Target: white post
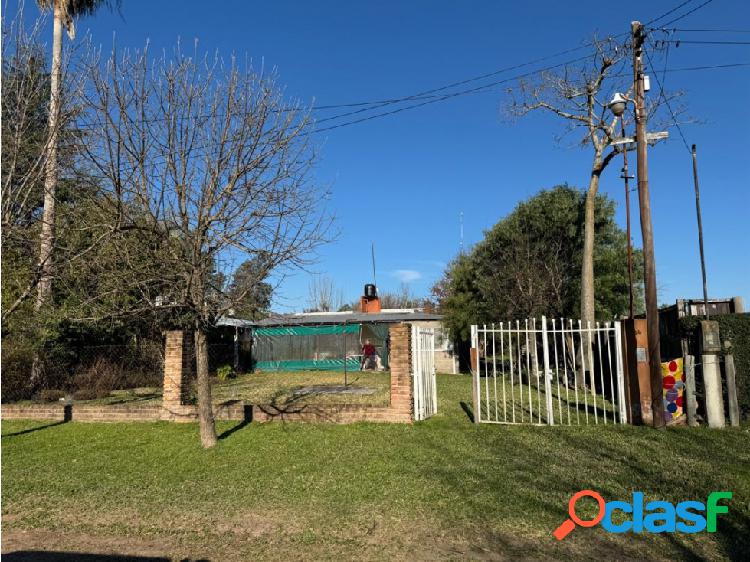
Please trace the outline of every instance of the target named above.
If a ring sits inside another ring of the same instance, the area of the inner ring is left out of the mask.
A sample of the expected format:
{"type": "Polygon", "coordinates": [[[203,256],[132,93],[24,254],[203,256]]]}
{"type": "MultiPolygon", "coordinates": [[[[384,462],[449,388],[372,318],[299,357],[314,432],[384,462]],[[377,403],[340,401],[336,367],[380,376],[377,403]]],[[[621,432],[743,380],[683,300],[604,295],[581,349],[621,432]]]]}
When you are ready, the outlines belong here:
{"type": "Polygon", "coordinates": [[[471,344],[477,359],[477,365],[475,370],[470,364],[473,379],[472,384],[472,392],[474,416],[474,423],[480,423],[480,410],[479,396],[480,398],[479,363],[478,336],[478,325],[471,325],[471,344]]]}
{"type": "Polygon", "coordinates": [[[719,356],[714,354],[704,354],[702,357],[702,367],[704,383],[706,409],[709,427],[714,428],[722,428],[726,426],[724,410],[722,384],[720,373],[719,356]]]}
{"type": "Polygon", "coordinates": [[[620,423],[624,424],[628,422],[625,394],[624,365],[622,353],[622,345],[621,338],[622,334],[621,329],[621,324],[618,320],[614,322],[615,338],[615,347],[616,359],[617,377],[616,377],[618,388],[617,397],[618,397],[620,417],[620,423]]]}
{"type": "Polygon", "coordinates": [[[548,425],[554,425],[554,419],[552,393],[551,375],[549,363],[549,354],[548,339],[546,317],[542,316],[543,355],[546,401],[547,419],[548,425]]]}

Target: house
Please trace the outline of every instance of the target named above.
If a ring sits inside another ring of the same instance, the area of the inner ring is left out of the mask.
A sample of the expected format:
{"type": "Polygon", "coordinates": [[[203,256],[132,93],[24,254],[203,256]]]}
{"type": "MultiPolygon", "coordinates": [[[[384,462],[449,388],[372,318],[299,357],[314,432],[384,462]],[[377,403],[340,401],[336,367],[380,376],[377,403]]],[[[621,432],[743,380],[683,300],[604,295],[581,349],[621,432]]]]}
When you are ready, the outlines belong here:
{"type": "Polygon", "coordinates": [[[438,372],[458,373],[458,362],[450,341],[442,325],[442,315],[427,313],[419,309],[381,309],[374,286],[368,285],[361,300],[361,311],[299,313],[278,315],[255,322],[232,318],[221,318],[217,325],[227,343],[233,339],[235,367],[249,364],[252,369],[281,371],[296,370],[330,370],[351,371],[360,370],[362,361],[362,347],[367,340],[375,346],[384,368],[389,368],[389,329],[391,325],[406,322],[419,327],[435,329],[435,367],[438,372]],[[249,362],[245,357],[249,342],[250,352],[249,362]]]}
{"type": "Polygon", "coordinates": [[[253,344],[252,351],[254,368],[266,370],[359,370],[362,358],[362,346],[368,340],[375,346],[385,368],[388,368],[388,334],[390,325],[404,322],[435,330],[435,363],[437,372],[457,373],[457,360],[454,356],[450,342],[442,327],[442,316],[423,312],[415,309],[383,309],[377,312],[327,312],[299,313],[273,317],[256,322],[253,328],[253,344]]]}

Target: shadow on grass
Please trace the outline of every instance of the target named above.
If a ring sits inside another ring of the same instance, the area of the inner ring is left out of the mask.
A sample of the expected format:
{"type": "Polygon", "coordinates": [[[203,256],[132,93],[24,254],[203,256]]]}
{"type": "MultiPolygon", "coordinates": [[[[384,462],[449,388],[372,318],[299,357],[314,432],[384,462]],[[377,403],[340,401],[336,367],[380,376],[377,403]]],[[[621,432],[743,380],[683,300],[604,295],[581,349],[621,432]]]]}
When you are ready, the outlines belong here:
{"type": "Polygon", "coordinates": [[[63,420],[48,424],[31,428],[25,430],[9,433],[2,434],[2,438],[18,436],[35,432],[64,424],[68,422],[68,420],[63,420]]]}
{"type": "Polygon", "coordinates": [[[462,401],[460,403],[461,410],[462,409],[468,418],[471,423],[475,423],[475,421],[474,414],[472,409],[466,402],[462,401]]]}
{"type": "MultiPolygon", "coordinates": [[[[173,559],[166,557],[140,556],[118,555],[101,554],[74,552],[30,551],[17,551],[3,554],[3,559],[13,562],[65,562],[73,560],[85,562],[167,562],[173,559]]],[[[181,559],[185,562],[209,562],[208,559],[181,559]]]]}
{"type": "Polygon", "coordinates": [[[236,432],[242,429],[248,425],[252,422],[253,414],[253,405],[244,405],[243,418],[240,422],[231,428],[223,432],[218,436],[218,440],[223,440],[229,437],[236,432]]]}
{"type": "Polygon", "coordinates": [[[3,438],[23,435],[57,426],[70,422],[72,419],[72,405],[66,404],[63,411],[63,420],[54,422],[44,425],[33,427],[28,429],[6,434],[2,434],[3,438]]]}

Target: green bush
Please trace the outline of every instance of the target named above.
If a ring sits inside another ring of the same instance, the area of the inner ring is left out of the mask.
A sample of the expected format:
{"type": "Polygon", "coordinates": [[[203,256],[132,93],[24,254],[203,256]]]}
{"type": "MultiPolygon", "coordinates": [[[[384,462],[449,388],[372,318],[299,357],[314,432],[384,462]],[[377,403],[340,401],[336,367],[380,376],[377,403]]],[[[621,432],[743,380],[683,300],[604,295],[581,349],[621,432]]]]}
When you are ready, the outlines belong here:
{"type": "Polygon", "coordinates": [[[221,381],[225,381],[231,378],[234,378],[235,374],[234,369],[229,365],[223,365],[216,370],[217,378],[221,381]]]}
{"type": "MultiPolygon", "coordinates": [[[[750,314],[724,314],[710,317],[719,323],[720,335],[723,346],[723,355],[729,354],[733,355],[735,365],[739,407],[743,418],[750,418],[750,314]]],[[[684,317],[679,321],[682,334],[690,340],[692,344],[697,341],[701,317],[684,317]]],[[[691,345],[691,349],[698,351],[696,346],[691,345]]]]}

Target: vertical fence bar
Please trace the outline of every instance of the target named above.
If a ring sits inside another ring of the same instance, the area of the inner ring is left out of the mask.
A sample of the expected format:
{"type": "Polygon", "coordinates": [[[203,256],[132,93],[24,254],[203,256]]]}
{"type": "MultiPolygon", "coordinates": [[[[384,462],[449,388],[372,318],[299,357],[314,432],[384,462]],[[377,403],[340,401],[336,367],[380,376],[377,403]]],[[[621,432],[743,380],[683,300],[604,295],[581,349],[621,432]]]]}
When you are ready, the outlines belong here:
{"type": "Polygon", "coordinates": [[[606,337],[608,357],[608,365],[610,372],[610,377],[611,393],[613,408],[613,423],[617,423],[616,418],[617,418],[619,401],[618,390],[615,386],[614,381],[614,375],[616,368],[615,362],[617,357],[612,352],[612,343],[614,339],[611,332],[610,323],[606,321],[605,325],[606,329],[606,337]]]}
{"type": "Polygon", "coordinates": [[[579,333],[579,344],[581,351],[581,378],[583,386],[584,401],[586,416],[586,424],[589,425],[588,392],[586,381],[586,362],[588,361],[585,349],[586,348],[583,334],[583,330],[581,320],[578,321],[579,333]]]}
{"type": "Polygon", "coordinates": [[[614,325],[615,331],[615,352],[617,360],[617,374],[618,396],[620,415],[620,423],[623,424],[627,422],[627,414],[625,397],[624,374],[621,338],[621,324],[619,321],[615,321],[614,325]]]}
{"type": "Polygon", "coordinates": [[[423,419],[422,398],[422,382],[421,371],[419,363],[420,359],[420,352],[421,344],[419,331],[417,326],[412,326],[412,361],[414,384],[414,407],[415,417],[417,421],[423,419]]]}
{"type": "Polygon", "coordinates": [[[484,357],[485,391],[485,400],[487,419],[490,420],[489,388],[488,368],[487,361],[488,357],[487,338],[487,328],[486,323],[483,327],[483,347],[484,357]]]}
{"type": "Polygon", "coordinates": [[[493,379],[494,393],[495,415],[495,421],[499,421],[498,411],[497,394],[497,380],[496,357],[496,334],[495,325],[493,322],[492,327],[492,341],[493,363],[493,379]]]}
{"type": "Polygon", "coordinates": [[[508,321],[508,355],[510,358],[510,409],[511,420],[516,424],[516,389],[513,380],[513,323],[508,321]]]}
{"type": "Polygon", "coordinates": [[[561,316],[560,321],[560,334],[562,347],[562,351],[566,397],[566,408],[568,425],[571,425],[569,391],[570,382],[568,378],[567,369],[567,340],[565,339],[564,320],[561,316]]]}
{"type": "Polygon", "coordinates": [[[580,411],[579,406],[578,385],[578,374],[576,360],[577,355],[575,345],[575,332],[573,326],[573,320],[569,319],[569,327],[571,340],[572,354],[572,365],[574,377],[574,392],[576,407],[576,415],[577,425],[580,425],[580,411]]]}
{"type": "Polygon", "coordinates": [[[503,414],[503,421],[507,423],[507,413],[506,390],[506,380],[504,355],[504,341],[503,328],[503,324],[501,321],[500,326],[501,350],[501,361],[502,383],[503,414]]]}
{"type": "Polygon", "coordinates": [[[559,366],[558,359],[557,340],[556,331],[556,321],[553,317],[552,322],[552,332],[554,348],[554,368],[555,378],[557,382],[557,388],[558,410],[559,418],[561,424],[562,422],[561,398],[560,385],[560,379],[558,370],[559,366]]]}
{"type": "Polygon", "coordinates": [[[546,317],[542,315],[542,333],[544,376],[546,400],[547,420],[548,425],[554,425],[554,418],[552,397],[551,380],[549,360],[549,352],[546,317]]]}
{"type": "Polygon", "coordinates": [[[600,323],[596,321],[596,328],[597,346],[598,358],[600,374],[601,392],[603,409],[603,419],[605,426],[607,423],[607,408],[605,391],[604,376],[602,358],[601,334],[600,323]]]}
{"type": "Polygon", "coordinates": [[[541,390],[539,370],[538,354],[537,335],[536,321],[535,317],[532,321],[533,347],[534,371],[537,384],[537,396],[538,418],[538,423],[541,423],[541,390]]]}
{"type": "Polygon", "coordinates": [[[524,420],[524,408],[523,403],[524,399],[523,386],[521,348],[522,350],[521,339],[520,321],[516,320],[517,344],[517,378],[519,389],[519,401],[521,417],[521,424],[524,420]]]}
{"type": "Polygon", "coordinates": [[[525,337],[525,347],[526,367],[526,371],[528,392],[529,404],[530,422],[533,423],[533,412],[532,389],[531,378],[530,355],[529,333],[528,318],[525,321],[525,329],[524,333],[525,337]]]}
{"type": "Polygon", "coordinates": [[[587,321],[587,327],[586,348],[588,349],[590,374],[589,378],[591,385],[591,389],[593,396],[593,402],[595,422],[598,426],[598,418],[597,399],[595,384],[595,372],[593,352],[593,335],[590,321],[587,321]]]}
{"type": "Polygon", "coordinates": [[[479,408],[479,379],[478,375],[479,367],[478,332],[478,325],[472,325],[471,330],[472,348],[474,349],[476,357],[476,369],[472,368],[473,381],[472,390],[474,417],[474,423],[480,423],[481,419],[479,408]]]}

